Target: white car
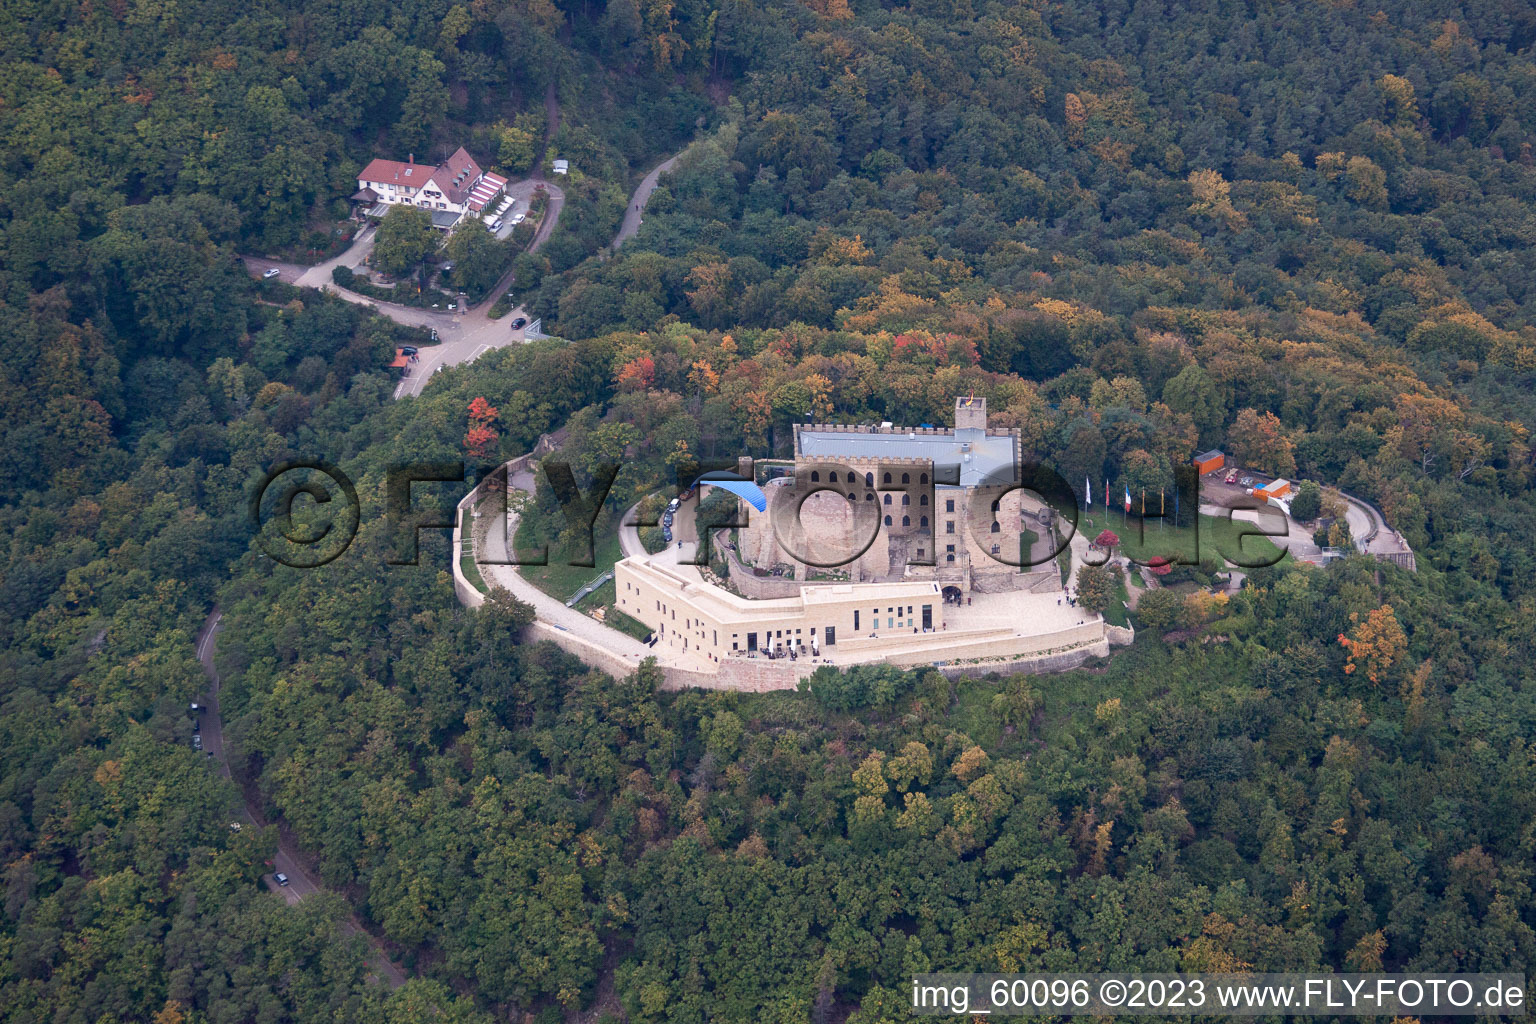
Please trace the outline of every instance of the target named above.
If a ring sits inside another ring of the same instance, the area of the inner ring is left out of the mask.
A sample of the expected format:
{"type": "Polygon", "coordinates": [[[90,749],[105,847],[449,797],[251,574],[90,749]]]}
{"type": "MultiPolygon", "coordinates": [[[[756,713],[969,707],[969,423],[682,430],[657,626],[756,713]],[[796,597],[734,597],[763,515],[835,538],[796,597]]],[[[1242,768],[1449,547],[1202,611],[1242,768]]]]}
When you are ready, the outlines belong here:
{"type": "Polygon", "coordinates": [[[526,214],[522,213],[518,213],[512,217],[511,222],[514,226],[523,222],[526,218],[526,214]]]}
{"type": "Polygon", "coordinates": [[[274,267],[266,270],[262,275],[263,279],[271,279],[280,276],[280,269],[274,267]]]}
{"type": "Polygon", "coordinates": [[[289,883],[289,878],[283,872],[278,872],[274,874],[274,879],[279,886],[287,886],[289,883]]]}
{"type": "Polygon", "coordinates": [[[491,231],[499,231],[503,223],[501,219],[498,218],[489,223],[488,228],[491,231]]]}

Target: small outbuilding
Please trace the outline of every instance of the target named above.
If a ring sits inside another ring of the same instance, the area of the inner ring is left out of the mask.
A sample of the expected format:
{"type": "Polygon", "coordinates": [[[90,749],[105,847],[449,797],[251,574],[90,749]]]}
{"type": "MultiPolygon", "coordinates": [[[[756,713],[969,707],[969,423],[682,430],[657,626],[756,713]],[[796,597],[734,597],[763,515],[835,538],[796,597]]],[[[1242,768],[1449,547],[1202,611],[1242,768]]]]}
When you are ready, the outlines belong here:
{"type": "Polygon", "coordinates": [[[1193,464],[1201,475],[1221,470],[1225,465],[1224,452],[1214,449],[1194,455],[1193,464]]]}
{"type": "Polygon", "coordinates": [[[567,175],[569,171],[569,161],[565,159],[557,159],[553,161],[553,174],[567,175]]]}
{"type": "Polygon", "coordinates": [[[1283,498],[1290,494],[1292,488],[1289,480],[1278,478],[1260,487],[1255,489],[1255,493],[1268,498],[1283,498]]]}

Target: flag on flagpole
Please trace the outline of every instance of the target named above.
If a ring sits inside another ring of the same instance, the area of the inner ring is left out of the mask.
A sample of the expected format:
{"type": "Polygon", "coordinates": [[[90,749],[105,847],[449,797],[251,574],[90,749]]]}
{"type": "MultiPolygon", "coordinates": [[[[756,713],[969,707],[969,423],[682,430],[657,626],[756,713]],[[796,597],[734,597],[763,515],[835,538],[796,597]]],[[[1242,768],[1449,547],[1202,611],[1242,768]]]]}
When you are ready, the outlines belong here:
{"type": "Polygon", "coordinates": [[[1090,478],[1085,477],[1085,503],[1087,508],[1091,510],[1092,505],[1091,482],[1090,478]]]}
{"type": "Polygon", "coordinates": [[[1124,504],[1127,514],[1131,510],[1132,504],[1132,499],[1126,484],[1124,494],[1124,504]]]}
{"type": "Polygon", "coordinates": [[[1165,495],[1164,491],[1160,487],[1160,515],[1166,515],[1165,495]]]}

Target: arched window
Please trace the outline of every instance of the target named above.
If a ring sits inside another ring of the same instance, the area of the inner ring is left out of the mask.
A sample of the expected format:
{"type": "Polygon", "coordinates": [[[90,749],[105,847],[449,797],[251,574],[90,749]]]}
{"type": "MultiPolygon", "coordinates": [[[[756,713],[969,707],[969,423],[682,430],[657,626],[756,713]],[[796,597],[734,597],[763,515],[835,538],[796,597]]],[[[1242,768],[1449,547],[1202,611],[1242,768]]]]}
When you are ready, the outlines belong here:
{"type": "Polygon", "coordinates": [[[929,503],[928,494],[924,494],[920,496],[920,505],[926,507],[929,503]]]}
{"type": "Polygon", "coordinates": [[[901,477],[901,483],[906,484],[910,483],[910,474],[904,472],[901,477]]]}
{"type": "Polygon", "coordinates": [[[910,494],[903,493],[902,498],[902,505],[906,506],[910,505],[910,494]]]}
{"type": "Polygon", "coordinates": [[[890,472],[883,473],[883,482],[888,485],[892,480],[890,472]]]}
{"type": "Polygon", "coordinates": [[[892,518],[889,514],[884,516],[884,525],[888,527],[892,525],[892,518]]]}
{"type": "Polygon", "coordinates": [[[991,533],[996,534],[1000,532],[1000,523],[994,520],[991,525],[991,533]]]}
{"type": "Polygon", "coordinates": [[[902,523],[903,527],[910,527],[910,517],[904,515],[902,518],[902,523]]]}
{"type": "Polygon", "coordinates": [[[812,471],[811,476],[811,482],[820,482],[820,476],[819,471],[812,471]]]}
{"type": "Polygon", "coordinates": [[[874,496],[872,492],[867,492],[865,496],[865,501],[873,501],[874,496]]]}
{"type": "Polygon", "coordinates": [[[856,494],[853,492],[849,492],[846,499],[852,502],[856,501],[856,494]]]}
{"type": "Polygon", "coordinates": [[[1000,512],[1000,499],[992,501],[991,507],[991,511],[995,513],[1000,512]]]}
{"type": "Polygon", "coordinates": [[[874,477],[872,472],[866,472],[865,477],[865,485],[871,487],[874,485],[874,477]]]}
{"type": "Polygon", "coordinates": [[[920,520],[920,526],[923,528],[927,528],[929,525],[929,520],[927,516],[923,516],[920,520]]]}
{"type": "Polygon", "coordinates": [[[829,482],[835,483],[838,482],[838,475],[836,471],[829,472],[829,482]]]}
{"type": "Polygon", "coordinates": [[[920,485],[927,485],[929,481],[928,473],[923,473],[920,477],[920,485]]]}
{"type": "Polygon", "coordinates": [[[883,502],[886,506],[890,506],[892,503],[892,498],[891,494],[887,493],[883,497],[883,502]]]}

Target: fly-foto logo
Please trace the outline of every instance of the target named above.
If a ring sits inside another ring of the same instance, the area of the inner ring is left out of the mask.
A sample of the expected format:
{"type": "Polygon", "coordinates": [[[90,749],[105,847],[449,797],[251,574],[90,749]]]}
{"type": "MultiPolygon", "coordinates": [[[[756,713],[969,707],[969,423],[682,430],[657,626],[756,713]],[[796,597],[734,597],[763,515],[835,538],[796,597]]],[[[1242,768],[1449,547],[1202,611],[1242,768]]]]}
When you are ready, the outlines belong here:
{"type": "MultiPolygon", "coordinates": [[[[791,472],[772,479],[773,501],[758,487],[752,458],[689,462],[676,466],[676,493],[682,497],[702,484],[732,490],[741,500],[717,509],[712,521],[694,523],[699,541],[691,556],[692,564],[708,565],[711,534],[722,529],[749,527],[752,508],[768,515],[774,538],[787,556],[816,569],[835,569],[852,564],[868,551],[882,530],[898,530],[914,538],[908,565],[935,565],[938,515],[897,520],[884,509],[938,509],[939,492],[957,493],[959,468],[912,459],[860,469],[835,461],[798,463],[791,472]],[[825,493],[847,503],[850,514],[838,544],[811,543],[805,523],[808,502],[825,493]]],[[[1077,492],[1053,467],[1029,461],[990,474],[964,488],[965,501],[955,520],[945,524],[987,559],[1021,570],[1051,563],[1068,547],[1085,520],[1077,492]],[[1004,532],[997,510],[1011,494],[1020,494],[1018,521],[1004,532]]],[[[296,568],[316,568],[337,559],[357,537],[363,514],[356,487],[346,473],[327,460],[289,460],[273,467],[258,483],[248,507],[258,546],[277,563],[296,568]]],[[[470,482],[482,490],[481,514],[500,514],[504,531],[508,521],[504,467],[471,467],[459,461],[413,463],[391,467],[385,477],[386,563],[417,565],[422,530],[450,530],[456,525],[451,509],[417,506],[413,486],[470,482]]],[[[1129,501],[1112,512],[1106,500],[1102,516],[1125,531],[1135,531],[1142,564],[1199,564],[1200,556],[1199,474],[1191,467],[1177,467],[1172,495],[1162,494],[1154,507],[1129,501]],[[1148,544],[1147,529],[1172,526],[1165,543],[1148,544]]],[[[564,565],[595,566],[597,525],[621,467],[617,462],[594,466],[584,487],[568,462],[548,458],[537,466],[561,514],[564,565]]],[[[1285,536],[1286,529],[1235,521],[1219,554],[1235,567],[1252,569],[1274,564],[1284,554],[1269,546],[1263,554],[1245,550],[1244,538],[1285,536]]],[[[515,553],[511,536],[502,536],[505,559],[479,554],[484,564],[549,564],[549,550],[515,553]]],[[[1084,559],[1101,563],[1111,554],[1100,546],[1090,546],[1084,559]]],[[[627,524],[653,528],[662,525],[659,514],[627,524]]]]}

